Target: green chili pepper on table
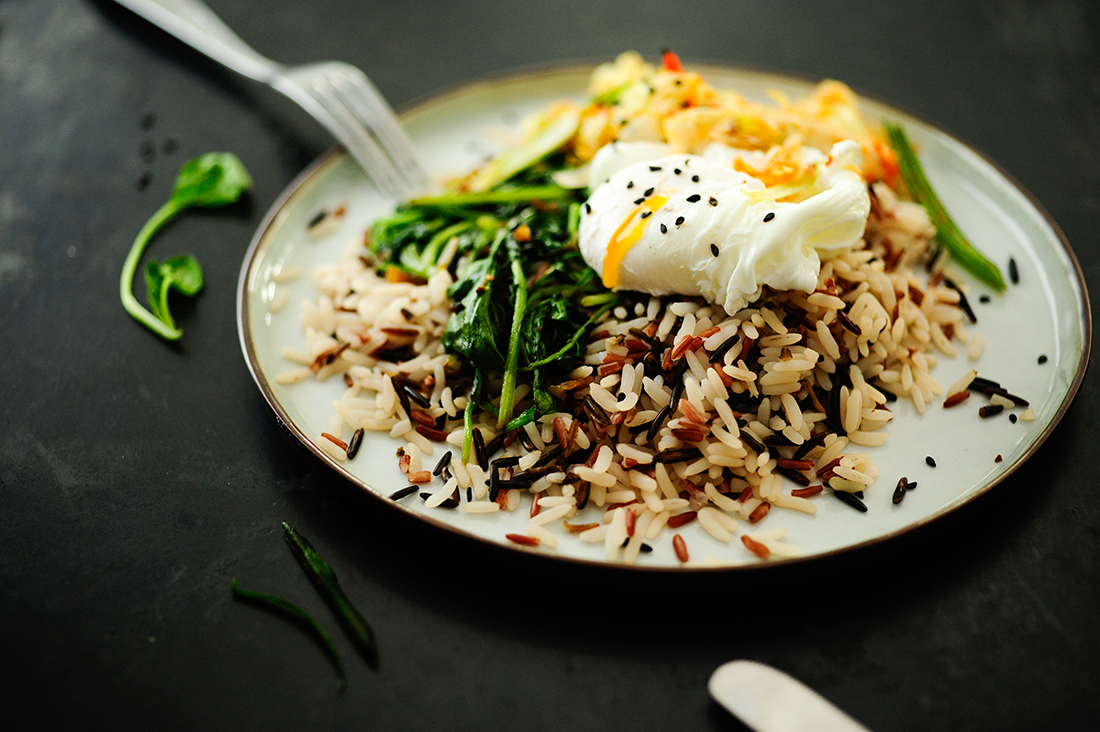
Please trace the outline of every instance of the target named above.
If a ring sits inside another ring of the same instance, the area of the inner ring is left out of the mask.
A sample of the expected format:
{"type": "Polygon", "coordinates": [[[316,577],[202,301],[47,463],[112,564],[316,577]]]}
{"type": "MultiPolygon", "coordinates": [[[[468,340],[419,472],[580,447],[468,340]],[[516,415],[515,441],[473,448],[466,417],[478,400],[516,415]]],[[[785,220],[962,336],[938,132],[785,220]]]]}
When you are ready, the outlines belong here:
{"type": "Polygon", "coordinates": [[[284,537],[292,553],[319,593],[330,607],[360,653],[372,668],[378,668],[378,652],[376,639],[372,628],[355,606],[347,597],[338,582],[335,574],[328,564],[312,546],[309,541],[288,524],[283,522],[284,537]]]}

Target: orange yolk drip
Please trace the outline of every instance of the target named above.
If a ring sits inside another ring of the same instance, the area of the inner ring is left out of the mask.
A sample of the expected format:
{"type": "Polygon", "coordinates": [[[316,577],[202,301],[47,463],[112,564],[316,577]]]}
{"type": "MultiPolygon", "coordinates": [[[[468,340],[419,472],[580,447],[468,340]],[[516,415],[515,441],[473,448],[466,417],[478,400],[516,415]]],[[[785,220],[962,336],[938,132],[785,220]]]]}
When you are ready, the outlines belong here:
{"type": "Polygon", "coordinates": [[[627,252],[642,236],[649,216],[642,218],[641,214],[646,211],[652,213],[668,202],[668,197],[664,195],[656,195],[647,199],[637,207],[633,213],[628,216],[612,237],[607,247],[603,265],[602,282],[606,288],[613,288],[618,284],[620,265],[627,252]]]}

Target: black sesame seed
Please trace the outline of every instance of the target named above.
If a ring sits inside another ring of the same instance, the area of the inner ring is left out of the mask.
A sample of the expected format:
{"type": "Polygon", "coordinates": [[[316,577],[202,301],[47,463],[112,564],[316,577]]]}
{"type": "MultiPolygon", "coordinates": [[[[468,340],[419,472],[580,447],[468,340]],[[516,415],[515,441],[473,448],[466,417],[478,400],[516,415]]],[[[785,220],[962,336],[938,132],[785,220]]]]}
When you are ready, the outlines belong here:
{"type": "Polygon", "coordinates": [[[636,199],[634,202],[635,205],[639,205],[643,203],[645,199],[643,198],[636,199]]]}
{"type": "Polygon", "coordinates": [[[1014,414],[1010,414],[1009,417],[1010,422],[1014,424],[1017,422],[1017,416],[1014,414]]]}
{"type": "Polygon", "coordinates": [[[628,188],[626,189],[632,189],[634,185],[634,183],[633,181],[629,181],[626,187],[628,188]]]}
{"type": "Polygon", "coordinates": [[[679,216],[674,222],[677,227],[681,226],[684,222],[685,220],[683,216],[679,216]]]}
{"type": "Polygon", "coordinates": [[[659,166],[649,166],[649,171],[654,172],[661,171],[663,167],[659,166]]]}
{"type": "Polygon", "coordinates": [[[693,175],[691,179],[693,182],[698,183],[700,179],[698,175],[693,175]]]}
{"type": "Polygon", "coordinates": [[[979,301],[984,304],[987,304],[991,302],[991,299],[989,295],[983,294],[979,296],[979,301]]]}
{"type": "Polygon", "coordinates": [[[667,227],[663,222],[660,226],[660,230],[662,234],[666,234],[667,232],[667,227]]]}
{"type": "Polygon", "coordinates": [[[675,168],[673,172],[674,172],[675,175],[680,175],[682,171],[678,168],[675,168]]]}
{"type": "Polygon", "coordinates": [[[646,211],[641,214],[641,219],[644,219],[650,216],[654,212],[650,211],[646,211]]]}
{"type": "Polygon", "coordinates": [[[936,467],[936,463],[935,459],[931,456],[927,456],[924,461],[931,467],[936,467]]]}
{"type": "Polygon", "coordinates": [[[1037,360],[1038,365],[1039,364],[1044,364],[1048,361],[1048,357],[1045,355],[1040,355],[1037,360]]]}
{"type": "Polygon", "coordinates": [[[1008,264],[1010,280],[1014,284],[1019,284],[1019,273],[1016,260],[1010,256],[1008,264]]]}
{"type": "Polygon", "coordinates": [[[720,251],[717,245],[712,243],[710,246],[710,248],[712,255],[716,257],[719,256],[720,251]]]}
{"type": "Polygon", "coordinates": [[[775,218],[775,216],[774,212],[769,212],[764,216],[763,221],[765,222],[769,222],[775,218]]]}
{"type": "Polygon", "coordinates": [[[587,214],[591,214],[592,213],[592,209],[590,203],[586,202],[585,205],[585,209],[587,214]]]}
{"type": "Polygon", "coordinates": [[[717,206],[718,202],[716,198],[712,196],[708,198],[708,203],[712,206],[717,206]]]}
{"type": "Polygon", "coordinates": [[[697,202],[701,200],[701,196],[698,194],[692,194],[691,196],[687,197],[686,201],[689,202],[693,202],[691,203],[697,202]]]}
{"type": "Polygon", "coordinates": [[[650,187],[645,191],[643,195],[646,197],[648,197],[652,195],[655,189],[656,188],[650,187]]]}

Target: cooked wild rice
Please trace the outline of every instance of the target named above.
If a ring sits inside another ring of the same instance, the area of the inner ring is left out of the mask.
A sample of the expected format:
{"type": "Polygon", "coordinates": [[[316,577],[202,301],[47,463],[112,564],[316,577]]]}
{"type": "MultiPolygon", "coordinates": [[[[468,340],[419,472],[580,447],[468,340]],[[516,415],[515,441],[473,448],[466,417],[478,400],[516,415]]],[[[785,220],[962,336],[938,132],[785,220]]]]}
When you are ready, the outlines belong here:
{"type": "MultiPolygon", "coordinates": [[[[922,208],[899,199],[879,182],[862,248],[824,254],[817,288],[814,293],[766,291],[761,299],[732,316],[704,301],[640,296],[630,307],[619,307],[594,328],[583,362],[551,388],[562,407],[499,441],[494,420],[484,413],[478,419],[479,444],[498,447],[496,454],[451,461],[441,476],[428,470],[436,450],[461,446],[469,377],[461,362],[444,352],[440,336],[450,312],[448,271],[440,269],[427,283],[391,282],[377,275],[361,242],[340,261],[311,274],[319,296],[303,305],[304,348],[283,353],[301,367],[278,377],[281,383],[341,376],[349,386],[333,405],[337,423],[328,432],[345,442],[359,429],[387,433],[404,445],[399,465],[410,483],[425,485],[426,507],[459,506],[468,515],[518,510],[526,494],[534,504],[525,534],[507,538],[530,546],[553,547],[565,539],[604,544],[608,560],[632,562],[654,541],[674,541],[675,556],[687,563],[688,547],[676,528],[693,519],[715,540],[725,543],[774,508],[816,513],[816,492],[855,493],[873,488],[878,471],[869,454],[857,448],[884,444],[894,398],[910,399],[919,413],[945,392],[929,373],[939,354],[955,356],[955,343],[970,343],[970,355],[980,350],[980,339],[968,339],[958,291],[915,268],[928,260],[932,228],[922,208]]],[[[772,529],[742,535],[744,547],[758,556],[792,556],[799,551],[772,529]]],[[[335,461],[347,459],[337,441],[316,440],[335,461]]],[[[951,387],[947,396],[967,390],[966,378],[951,387]]]]}

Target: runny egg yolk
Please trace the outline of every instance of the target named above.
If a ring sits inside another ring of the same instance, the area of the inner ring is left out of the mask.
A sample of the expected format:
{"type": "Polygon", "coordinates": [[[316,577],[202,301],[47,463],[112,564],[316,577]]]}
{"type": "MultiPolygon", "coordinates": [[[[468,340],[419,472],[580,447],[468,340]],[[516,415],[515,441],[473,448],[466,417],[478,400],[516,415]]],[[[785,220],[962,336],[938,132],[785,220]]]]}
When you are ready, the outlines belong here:
{"type": "Polygon", "coordinates": [[[602,281],[604,286],[610,289],[616,287],[619,281],[619,271],[622,260],[631,247],[640,239],[651,215],[668,201],[668,196],[659,194],[650,197],[638,205],[635,209],[623,222],[615,232],[608,244],[603,264],[602,281]]]}

